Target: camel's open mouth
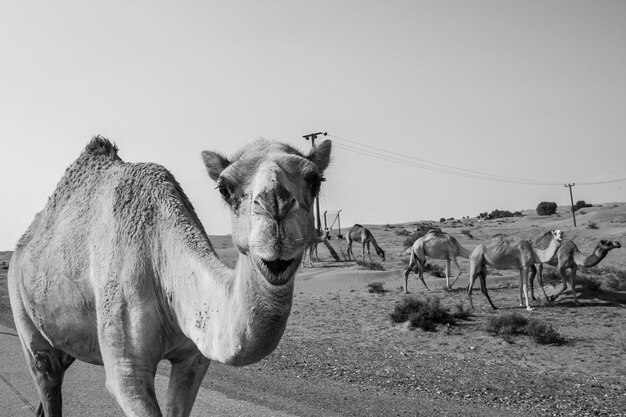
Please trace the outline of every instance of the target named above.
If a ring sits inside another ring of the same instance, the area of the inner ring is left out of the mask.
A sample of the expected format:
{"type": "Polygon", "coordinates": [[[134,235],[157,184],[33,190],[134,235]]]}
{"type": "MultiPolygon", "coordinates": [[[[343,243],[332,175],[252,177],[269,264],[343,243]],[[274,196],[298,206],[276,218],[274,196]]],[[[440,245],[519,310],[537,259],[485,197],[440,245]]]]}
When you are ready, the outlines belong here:
{"type": "Polygon", "coordinates": [[[283,285],[289,282],[295,274],[295,272],[299,264],[299,260],[295,258],[287,260],[282,259],[266,260],[259,257],[253,256],[254,263],[265,278],[267,282],[275,286],[283,285]]]}

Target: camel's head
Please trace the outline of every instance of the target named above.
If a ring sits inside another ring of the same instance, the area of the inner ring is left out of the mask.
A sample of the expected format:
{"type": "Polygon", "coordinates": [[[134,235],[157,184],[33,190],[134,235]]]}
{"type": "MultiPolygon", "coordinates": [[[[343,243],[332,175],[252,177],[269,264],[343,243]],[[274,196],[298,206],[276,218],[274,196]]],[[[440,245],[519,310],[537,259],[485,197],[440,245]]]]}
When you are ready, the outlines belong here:
{"type": "Polygon", "coordinates": [[[383,249],[378,247],[376,247],[376,251],[378,255],[382,260],[384,263],[385,259],[385,253],[383,249]]]}
{"type": "Polygon", "coordinates": [[[563,239],[564,236],[562,231],[558,229],[556,229],[551,232],[554,239],[558,244],[562,243],[563,239]]]}
{"type": "Polygon", "coordinates": [[[613,249],[620,248],[621,248],[621,244],[617,241],[601,240],[598,245],[598,249],[603,252],[606,253],[613,249]]]}
{"type": "Polygon", "coordinates": [[[239,252],[249,256],[253,264],[271,284],[279,285],[288,282],[295,273],[304,251],[315,238],[312,209],[321,184],[324,180],[323,173],[330,161],[331,142],[327,139],[305,154],[284,143],[260,139],[239,151],[230,159],[214,152],[204,151],[202,156],[210,177],[217,182],[217,188],[231,211],[233,230],[233,241],[239,252]]]}

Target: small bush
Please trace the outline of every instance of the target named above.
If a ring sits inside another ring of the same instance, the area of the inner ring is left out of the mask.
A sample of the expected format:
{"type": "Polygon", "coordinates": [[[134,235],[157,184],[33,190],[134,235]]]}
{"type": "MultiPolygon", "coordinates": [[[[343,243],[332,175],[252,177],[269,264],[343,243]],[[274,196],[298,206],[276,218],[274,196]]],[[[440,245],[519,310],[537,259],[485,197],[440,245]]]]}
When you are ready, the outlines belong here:
{"type": "Polygon", "coordinates": [[[579,275],[575,278],[578,283],[583,289],[584,290],[592,292],[596,292],[600,290],[601,284],[599,281],[591,277],[584,275],[579,275]]]}
{"type": "Polygon", "coordinates": [[[469,239],[473,239],[474,238],[470,231],[466,229],[462,230],[461,229],[461,234],[466,235],[469,239]]]}
{"type": "Polygon", "coordinates": [[[558,333],[552,326],[538,319],[529,319],[517,313],[500,316],[489,317],[485,325],[485,331],[493,335],[503,336],[506,339],[512,336],[522,334],[530,336],[536,343],[543,344],[562,345],[566,343],[565,338],[558,333]]]}
{"type": "Polygon", "coordinates": [[[521,334],[525,332],[525,327],[528,323],[528,319],[518,313],[509,314],[500,316],[492,316],[488,318],[485,327],[485,331],[493,335],[507,336],[521,334]]]}
{"type": "Polygon", "coordinates": [[[573,210],[576,211],[580,210],[582,208],[590,207],[594,206],[591,204],[587,204],[584,200],[580,200],[576,202],[577,203],[573,206],[573,210]]]}
{"type": "Polygon", "coordinates": [[[401,323],[409,321],[411,328],[419,328],[425,331],[435,331],[437,324],[455,324],[455,319],[445,308],[441,307],[439,298],[435,298],[417,299],[419,298],[406,297],[396,305],[390,316],[393,323],[401,323]]]}
{"type": "Polygon", "coordinates": [[[557,204],[554,202],[542,202],[540,203],[539,203],[536,209],[537,214],[542,216],[555,214],[557,209],[557,204]]]}
{"type": "Polygon", "coordinates": [[[566,342],[565,338],[558,333],[552,326],[542,321],[535,319],[531,319],[526,326],[526,332],[536,343],[546,345],[562,345],[566,342]]]}
{"type": "Polygon", "coordinates": [[[618,291],[626,291],[626,271],[619,270],[615,268],[611,267],[605,267],[600,269],[599,268],[600,276],[602,281],[602,285],[611,290],[618,291]]]}
{"type": "Polygon", "coordinates": [[[356,260],[357,264],[364,269],[368,270],[379,271],[384,271],[384,267],[379,263],[377,262],[373,262],[356,260]]]}
{"type": "Polygon", "coordinates": [[[507,210],[501,210],[495,209],[497,210],[493,210],[488,216],[488,219],[494,219],[505,218],[514,217],[513,213],[507,210]]]}
{"type": "MultiPolygon", "coordinates": [[[[557,285],[557,284],[562,282],[561,278],[555,269],[544,269],[543,272],[542,276],[544,284],[557,285]]],[[[537,275],[536,279],[535,277],[535,281],[537,284],[539,280],[537,275]]]]}
{"type": "Polygon", "coordinates": [[[587,228],[590,229],[599,229],[599,227],[596,223],[592,221],[587,224],[587,228]]]}
{"type": "Polygon", "coordinates": [[[439,222],[442,223],[443,223],[447,220],[446,219],[442,217],[443,218],[440,218],[439,222]]]}
{"type": "Polygon", "coordinates": [[[368,284],[368,292],[371,293],[375,293],[382,294],[386,292],[387,292],[384,288],[382,282],[373,282],[368,284]]]}
{"type": "Polygon", "coordinates": [[[445,272],[443,268],[436,264],[426,263],[424,269],[424,271],[429,273],[433,276],[439,278],[445,278],[445,272]]]}
{"type": "Polygon", "coordinates": [[[454,310],[452,314],[455,319],[466,320],[468,320],[471,315],[472,315],[471,310],[465,308],[463,304],[462,303],[458,303],[457,305],[456,303],[454,310]]]}

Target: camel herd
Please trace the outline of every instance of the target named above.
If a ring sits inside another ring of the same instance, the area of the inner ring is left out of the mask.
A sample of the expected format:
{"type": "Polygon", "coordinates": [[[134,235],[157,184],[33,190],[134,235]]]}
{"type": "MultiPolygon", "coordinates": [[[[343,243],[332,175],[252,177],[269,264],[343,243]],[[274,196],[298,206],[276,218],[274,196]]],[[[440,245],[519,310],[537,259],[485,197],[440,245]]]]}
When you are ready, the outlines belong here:
{"type": "MultiPolygon", "coordinates": [[[[64,374],[76,359],[105,367],[106,387],[127,416],[159,416],[163,415],[155,394],[154,379],[158,364],[163,358],[171,361],[171,374],[163,410],[167,416],[188,416],[211,360],[236,366],[257,362],[274,350],[283,334],[292,305],[295,275],[308,249],[327,238],[315,234],[312,209],[330,160],[331,142],[326,140],[304,153],[285,143],[258,139],[229,157],[213,151],[201,152],[204,165],[231,214],[233,243],[239,255],[234,269],[220,261],[190,201],[172,174],[159,164],[124,162],[118,155],[118,148],[106,138],[95,136],[66,171],[50,198],[18,242],[8,272],[9,297],[23,352],[40,397],[37,416],[62,416],[62,385],[64,374]]],[[[483,292],[491,304],[485,284],[486,266],[519,269],[528,308],[527,285],[542,262],[555,262],[560,271],[595,264],[620,243],[604,241],[591,256],[583,256],[571,241],[562,242],[562,234],[555,230],[533,245],[523,240],[498,235],[477,247],[471,254],[452,237],[436,230],[415,241],[405,279],[413,269],[422,281],[426,256],[447,260],[446,277],[449,288],[450,261],[458,267],[456,256],[471,258],[469,294],[477,276],[483,292]]],[[[362,242],[362,258],[371,244],[384,261],[385,255],[368,229],[358,224],[348,234],[348,254],[353,257],[352,242],[362,242]]]]}
{"type": "MultiPolygon", "coordinates": [[[[532,312],[529,300],[529,287],[531,298],[535,300],[533,285],[534,278],[539,272],[539,280],[546,300],[553,302],[567,289],[568,277],[572,290],[574,302],[578,304],[574,285],[577,267],[593,267],[605,258],[609,251],[622,247],[618,241],[601,240],[590,255],[582,254],[572,240],[564,240],[562,231],[556,230],[547,232],[533,242],[520,238],[497,234],[479,245],[471,252],[465,248],[452,236],[437,229],[432,229],[415,241],[410,249],[410,260],[404,273],[405,279],[404,293],[408,293],[408,278],[411,271],[417,274],[427,291],[430,291],[423,277],[427,257],[446,261],[445,275],[446,279],[446,287],[449,291],[463,272],[455,258],[460,257],[470,260],[469,282],[467,288],[470,306],[474,308],[472,300],[472,290],[477,277],[480,281],[481,290],[493,309],[497,309],[489,296],[486,284],[487,267],[503,270],[518,270],[520,275],[519,280],[519,305],[532,312]],[[544,262],[557,268],[562,281],[562,289],[556,294],[548,298],[543,286],[542,271],[544,262]],[[459,271],[451,284],[450,282],[450,266],[452,262],[459,271]],[[566,270],[570,269],[569,277],[566,270]]],[[[366,228],[357,224],[350,231],[348,239],[349,255],[352,240],[365,243],[371,241],[384,262],[384,252],[378,246],[371,232],[366,228]]]]}

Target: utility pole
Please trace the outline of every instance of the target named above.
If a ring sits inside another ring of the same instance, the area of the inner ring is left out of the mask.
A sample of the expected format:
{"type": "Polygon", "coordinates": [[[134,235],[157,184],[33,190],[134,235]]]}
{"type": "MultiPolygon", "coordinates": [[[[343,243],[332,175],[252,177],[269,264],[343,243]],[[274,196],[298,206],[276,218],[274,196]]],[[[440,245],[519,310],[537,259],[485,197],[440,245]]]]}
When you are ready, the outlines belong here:
{"type": "MultiPolygon", "coordinates": [[[[316,217],[317,221],[316,225],[318,232],[322,232],[321,224],[319,204],[319,197],[316,196],[315,202],[316,210],[316,217]]],[[[310,140],[311,142],[311,147],[314,148],[315,146],[315,139],[316,139],[318,135],[322,135],[326,136],[328,132],[316,132],[318,133],[307,134],[309,135],[304,135],[305,140],[310,140]]]]}
{"type": "MultiPolygon", "coordinates": [[[[326,136],[328,132],[317,132],[302,136],[306,140],[311,140],[311,147],[314,148],[315,146],[315,139],[320,135],[326,136]]],[[[317,229],[320,234],[322,233],[320,213],[319,204],[319,197],[316,196],[315,202],[316,210],[317,229]]],[[[324,243],[328,250],[331,255],[336,261],[340,261],[339,257],[335,250],[333,249],[328,240],[324,240],[324,243]]],[[[317,245],[315,245],[315,252],[317,256],[317,245]]]]}
{"type": "Polygon", "coordinates": [[[572,184],[564,184],[564,186],[569,188],[570,197],[571,203],[571,210],[573,219],[574,227],[576,227],[575,210],[573,199],[572,191],[572,187],[575,186],[575,183],[570,183],[572,184]]]}

